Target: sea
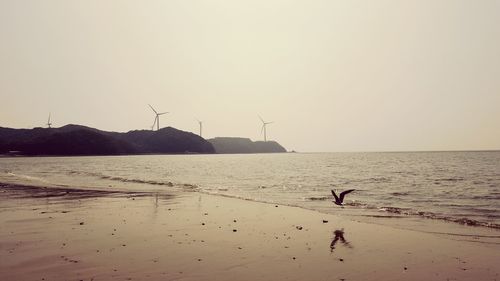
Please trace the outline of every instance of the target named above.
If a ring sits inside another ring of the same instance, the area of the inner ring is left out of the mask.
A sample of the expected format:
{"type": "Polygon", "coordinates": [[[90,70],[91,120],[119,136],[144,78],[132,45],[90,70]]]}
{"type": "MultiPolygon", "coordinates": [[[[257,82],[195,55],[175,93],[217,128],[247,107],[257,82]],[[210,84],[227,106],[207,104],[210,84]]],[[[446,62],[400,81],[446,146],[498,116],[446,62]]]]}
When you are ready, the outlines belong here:
{"type": "Polygon", "coordinates": [[[188,193],[203,193],[308,209],[323,213],[335,214],[362,222],[387,224],[404,228],[440,232],[456,227],[455,235],[467,235],[480,229],[487,230],[498,239],[500,232],[500,151],[465,151],[461,152],[300,153],[264,154],[166,155],[71,157],[0,157],[0,183],[61,188],[112,190],[123,192],[147,192],[155,195],[164,194],[181,196],[188,193]],[[331,190],[343,191],[350,189],[356,189],[345,197],[343,208],[333,204],[331,190]]]}

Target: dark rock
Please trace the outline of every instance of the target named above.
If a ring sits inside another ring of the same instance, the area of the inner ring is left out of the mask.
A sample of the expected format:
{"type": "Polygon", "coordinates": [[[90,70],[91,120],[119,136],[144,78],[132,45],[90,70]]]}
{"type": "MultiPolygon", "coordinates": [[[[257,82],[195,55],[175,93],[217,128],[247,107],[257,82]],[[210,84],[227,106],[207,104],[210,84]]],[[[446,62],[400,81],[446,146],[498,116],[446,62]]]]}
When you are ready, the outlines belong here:
{"type": "Polygon", "coordinates": [[[216,153],[226,154],[229,153],[282,153],[286,152],[285,148],[284,148],[278,143],[274,141],[258,141],[254,142],[247,138],[229,137],[219,137],[207,140],[212,144],[215,149],[216,153]]]}

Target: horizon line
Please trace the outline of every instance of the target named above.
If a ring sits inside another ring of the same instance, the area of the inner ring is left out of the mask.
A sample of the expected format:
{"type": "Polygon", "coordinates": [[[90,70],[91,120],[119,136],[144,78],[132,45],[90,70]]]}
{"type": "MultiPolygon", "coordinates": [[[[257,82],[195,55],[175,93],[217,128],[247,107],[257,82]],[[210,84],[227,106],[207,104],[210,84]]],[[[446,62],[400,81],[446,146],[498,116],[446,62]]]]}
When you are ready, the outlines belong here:
{"type": "Polygon", "coordinates": [[[331,153],[422,153],[435,152],[433,153],[439,152],[437,153],[444,152],[442,153],[449,152],[500,152],[500,149],[462,149],[464,150],[456,149],[453,149],[449,150],[393,150],[395,151],[387,150],[380,150],[361,151],[363,150],[357,151],[296,151],[292,150],[288,152],[302,153],[305,154],[310,153],[308,154],[331,153]]]}

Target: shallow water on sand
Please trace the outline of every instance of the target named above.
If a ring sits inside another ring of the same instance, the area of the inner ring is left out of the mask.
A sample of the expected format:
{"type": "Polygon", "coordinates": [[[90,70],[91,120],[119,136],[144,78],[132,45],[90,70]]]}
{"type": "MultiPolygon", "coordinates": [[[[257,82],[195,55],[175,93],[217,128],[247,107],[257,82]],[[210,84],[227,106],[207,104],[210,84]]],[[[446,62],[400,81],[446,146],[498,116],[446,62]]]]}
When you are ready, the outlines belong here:
{"type": "Polygon", "coordinates": [[[0,158],[0,182],[29,185],[148,192],[173,194],[186,191],[201,192],[265,202],[290,205],[330,213],[336,213],[364,220],[375,221],[428,218],[500,230],[500,151],[487,152],[425,152],[403,153],[310,153],[231,155],[165,155],[98,157],[56,157],[0,158]],[[344,209],[332,204],[330,189],[346,190],[352,188],[357,190],[346,196],[344,209]]]}

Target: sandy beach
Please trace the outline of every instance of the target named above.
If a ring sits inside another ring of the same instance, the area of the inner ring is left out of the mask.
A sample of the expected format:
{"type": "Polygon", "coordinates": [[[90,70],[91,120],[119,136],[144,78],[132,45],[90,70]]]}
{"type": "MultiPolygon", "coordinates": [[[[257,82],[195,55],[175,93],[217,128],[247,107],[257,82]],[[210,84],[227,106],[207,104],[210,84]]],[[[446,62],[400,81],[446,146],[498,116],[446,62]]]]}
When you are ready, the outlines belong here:
{"type": "Polygon", "coordinates": [[[173,196],[149,194],[59,190],[55,189],[3,186],[0,192],[0,280],[500,280],[500,246],[495,243],[474,242],[474,236],[468,241],[431,234],[348,220],[339,216],[324,214],[299,208],[255,202],[191,192],[173,196]]]}

